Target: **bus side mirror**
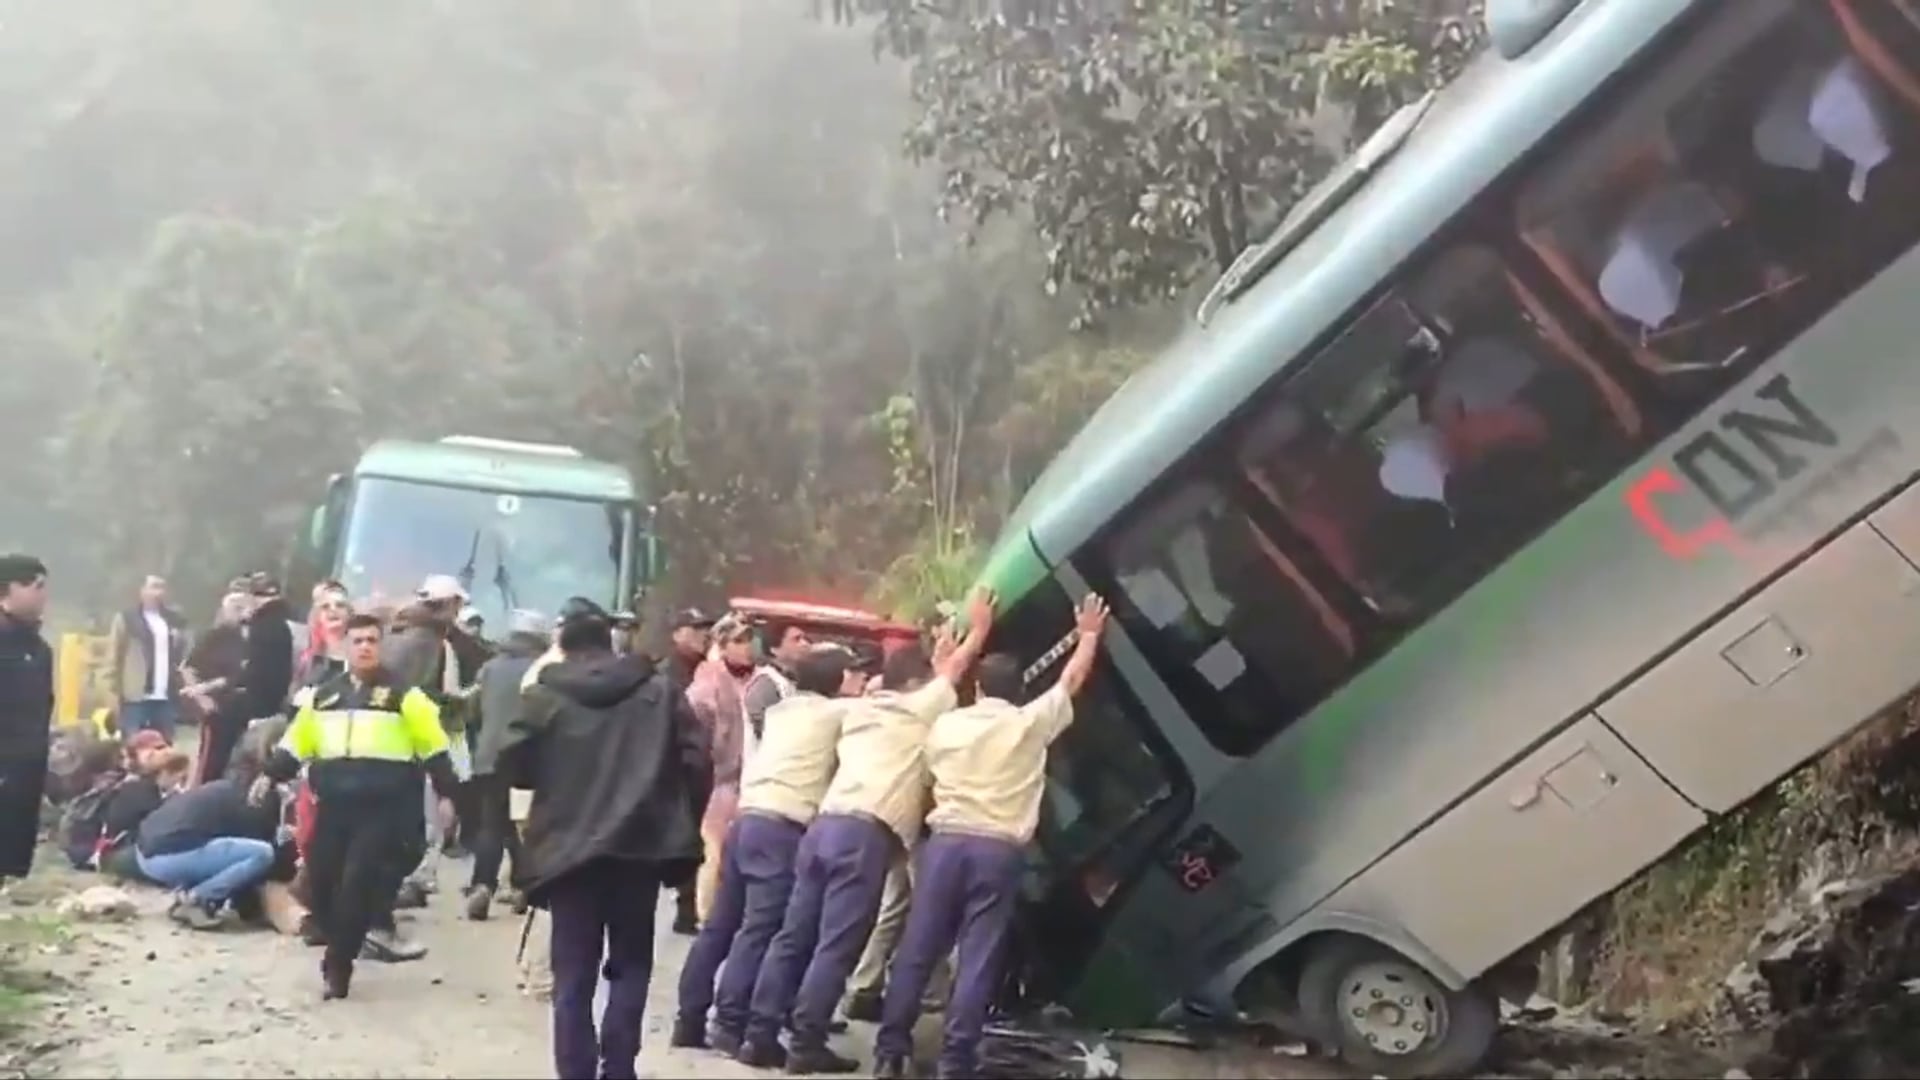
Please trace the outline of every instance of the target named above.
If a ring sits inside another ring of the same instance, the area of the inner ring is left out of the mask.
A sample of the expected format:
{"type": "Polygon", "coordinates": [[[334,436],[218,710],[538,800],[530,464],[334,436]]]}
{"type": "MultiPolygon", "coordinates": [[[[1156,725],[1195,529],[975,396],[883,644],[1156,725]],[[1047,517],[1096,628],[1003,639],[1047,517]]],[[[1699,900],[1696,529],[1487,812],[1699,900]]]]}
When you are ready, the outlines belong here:
{"type": "Polygon", "coordinates": [[[336,473],[329,476],[325,497],[313,511],[309,519],[308,545],[311,551],[318,553],[324,550],[330,539],[330,530],[334,522],[334,511],[340,504],[346,479],[343,475],[336,473]]]}
{"type": "Polygon", "coordinates": [[[310,551],[317,552],[324,547],[327,533],[328,507],[323,504],[314,508],[310,516],[307,544],[310,551]]]}
{"type": "Polygon", "coordinates": [[[656,584],[664,574],[663,553],[656,536],[649,533],[642,537],[641,554],[641,576],[643,581],[649,584],[656,584]]]}

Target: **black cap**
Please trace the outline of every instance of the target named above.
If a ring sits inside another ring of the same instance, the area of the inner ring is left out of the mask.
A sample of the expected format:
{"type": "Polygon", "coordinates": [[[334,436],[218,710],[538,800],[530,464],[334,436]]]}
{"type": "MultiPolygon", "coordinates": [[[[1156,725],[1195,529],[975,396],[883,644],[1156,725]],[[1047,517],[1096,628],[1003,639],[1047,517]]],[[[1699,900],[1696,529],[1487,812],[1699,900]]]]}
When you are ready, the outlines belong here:
{"type": "Polygon", "coordinates": [[[42,560],[34,556],[22,553],[0,554],[0,586],[24,585],[29,586],[47,576],[48,571],[42,560]]]}
{"type": "Polygon", "coordinates": [[[558,613],[557,623],[561,628],[596,620],[608,623],[612,623],[612,618],[606,610],[594,601],[581,597],[573,597],[563,603],[558,613]]]}
{"type": "Polygon", "coordinates": [[[712,628],[718,621],[716,617],[709,615],[697,608],[689,608],[681,611],[675,615],[671,628],[675,630],[686,628],[700,629],[704,630],[712,628]]]}

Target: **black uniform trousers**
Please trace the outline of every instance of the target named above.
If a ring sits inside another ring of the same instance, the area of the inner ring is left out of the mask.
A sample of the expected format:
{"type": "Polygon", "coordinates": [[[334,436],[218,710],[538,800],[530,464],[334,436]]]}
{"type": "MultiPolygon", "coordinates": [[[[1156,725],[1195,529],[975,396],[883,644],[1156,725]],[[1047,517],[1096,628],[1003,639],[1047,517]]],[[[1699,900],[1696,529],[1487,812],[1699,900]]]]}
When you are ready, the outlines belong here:
{"type": "Polygon", "coordinates": [[[350,971],[371,927],[391,928],[393,902],[401,883],[417,863],[423,847],[420,788],[409,784],[399,793],[318,800],[307,860],[312,914],[326,936],[324,967],[329,972],[350,971]]]}

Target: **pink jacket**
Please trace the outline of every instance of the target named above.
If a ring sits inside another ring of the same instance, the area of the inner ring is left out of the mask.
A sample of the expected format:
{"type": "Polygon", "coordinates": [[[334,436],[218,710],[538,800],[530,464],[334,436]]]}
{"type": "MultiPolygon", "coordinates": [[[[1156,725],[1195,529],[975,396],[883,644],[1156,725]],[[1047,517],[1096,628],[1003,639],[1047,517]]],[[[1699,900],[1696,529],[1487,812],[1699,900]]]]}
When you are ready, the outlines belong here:
{"type": "Polygon", "coordinates": [[[735,675],[721,660],[709,659],[697,667],[686,695],[708,735],[714,770],[714,786],[702,824],[703,834],[723,835],[737,813],[739,788],[744,760],[746,723],[742,690],[751,670],[744,675],[735,675]]]}

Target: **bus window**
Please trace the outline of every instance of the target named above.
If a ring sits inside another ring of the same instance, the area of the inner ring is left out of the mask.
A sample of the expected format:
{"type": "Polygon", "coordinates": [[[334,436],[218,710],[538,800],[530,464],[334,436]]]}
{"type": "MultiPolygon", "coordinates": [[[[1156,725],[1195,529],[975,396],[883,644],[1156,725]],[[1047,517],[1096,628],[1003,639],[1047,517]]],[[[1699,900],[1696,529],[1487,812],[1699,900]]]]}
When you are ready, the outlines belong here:
{"type": "Polygon", "coordinates": [[[1874,8],[1875,20],[1907,25],[1897,9],[1867,4],[1747,0],[1717,7],[1658,71],[1635,78],[1608,113],[1526,184],[1518,208],[1520,234],[1550,272],[1637,362],[1655,374],[1671,422],[1677,423],[1800,332],[1920,236],[1920,204],[1911,199],[1920,132],[1920,87],[1850,12],[1874,8]]]}
{"type": "Polygon", "coordinates": [[[1640,422],[1630,399],[1569,337],[1544,333],[1499,256],[1483,247],[1463,245],[1420,265],[1282,389],[1241,435],[1237,457],[1245,474],[1374,610],[1404,628],[1443,605],[1611,476],[1632,446],[1640,422]]]}
{"type": "Polygon", "coordinates": [[[1349,674],[1354,651],[1351,631],[1297,566],[1215,485],[1201,478],[1149,502],[1127,517],[1099,550],[1089,571],[1113,604],[1116,615],[1212,743],[1228,754],[1248,754],[1318,701],[1349,674]]]}

